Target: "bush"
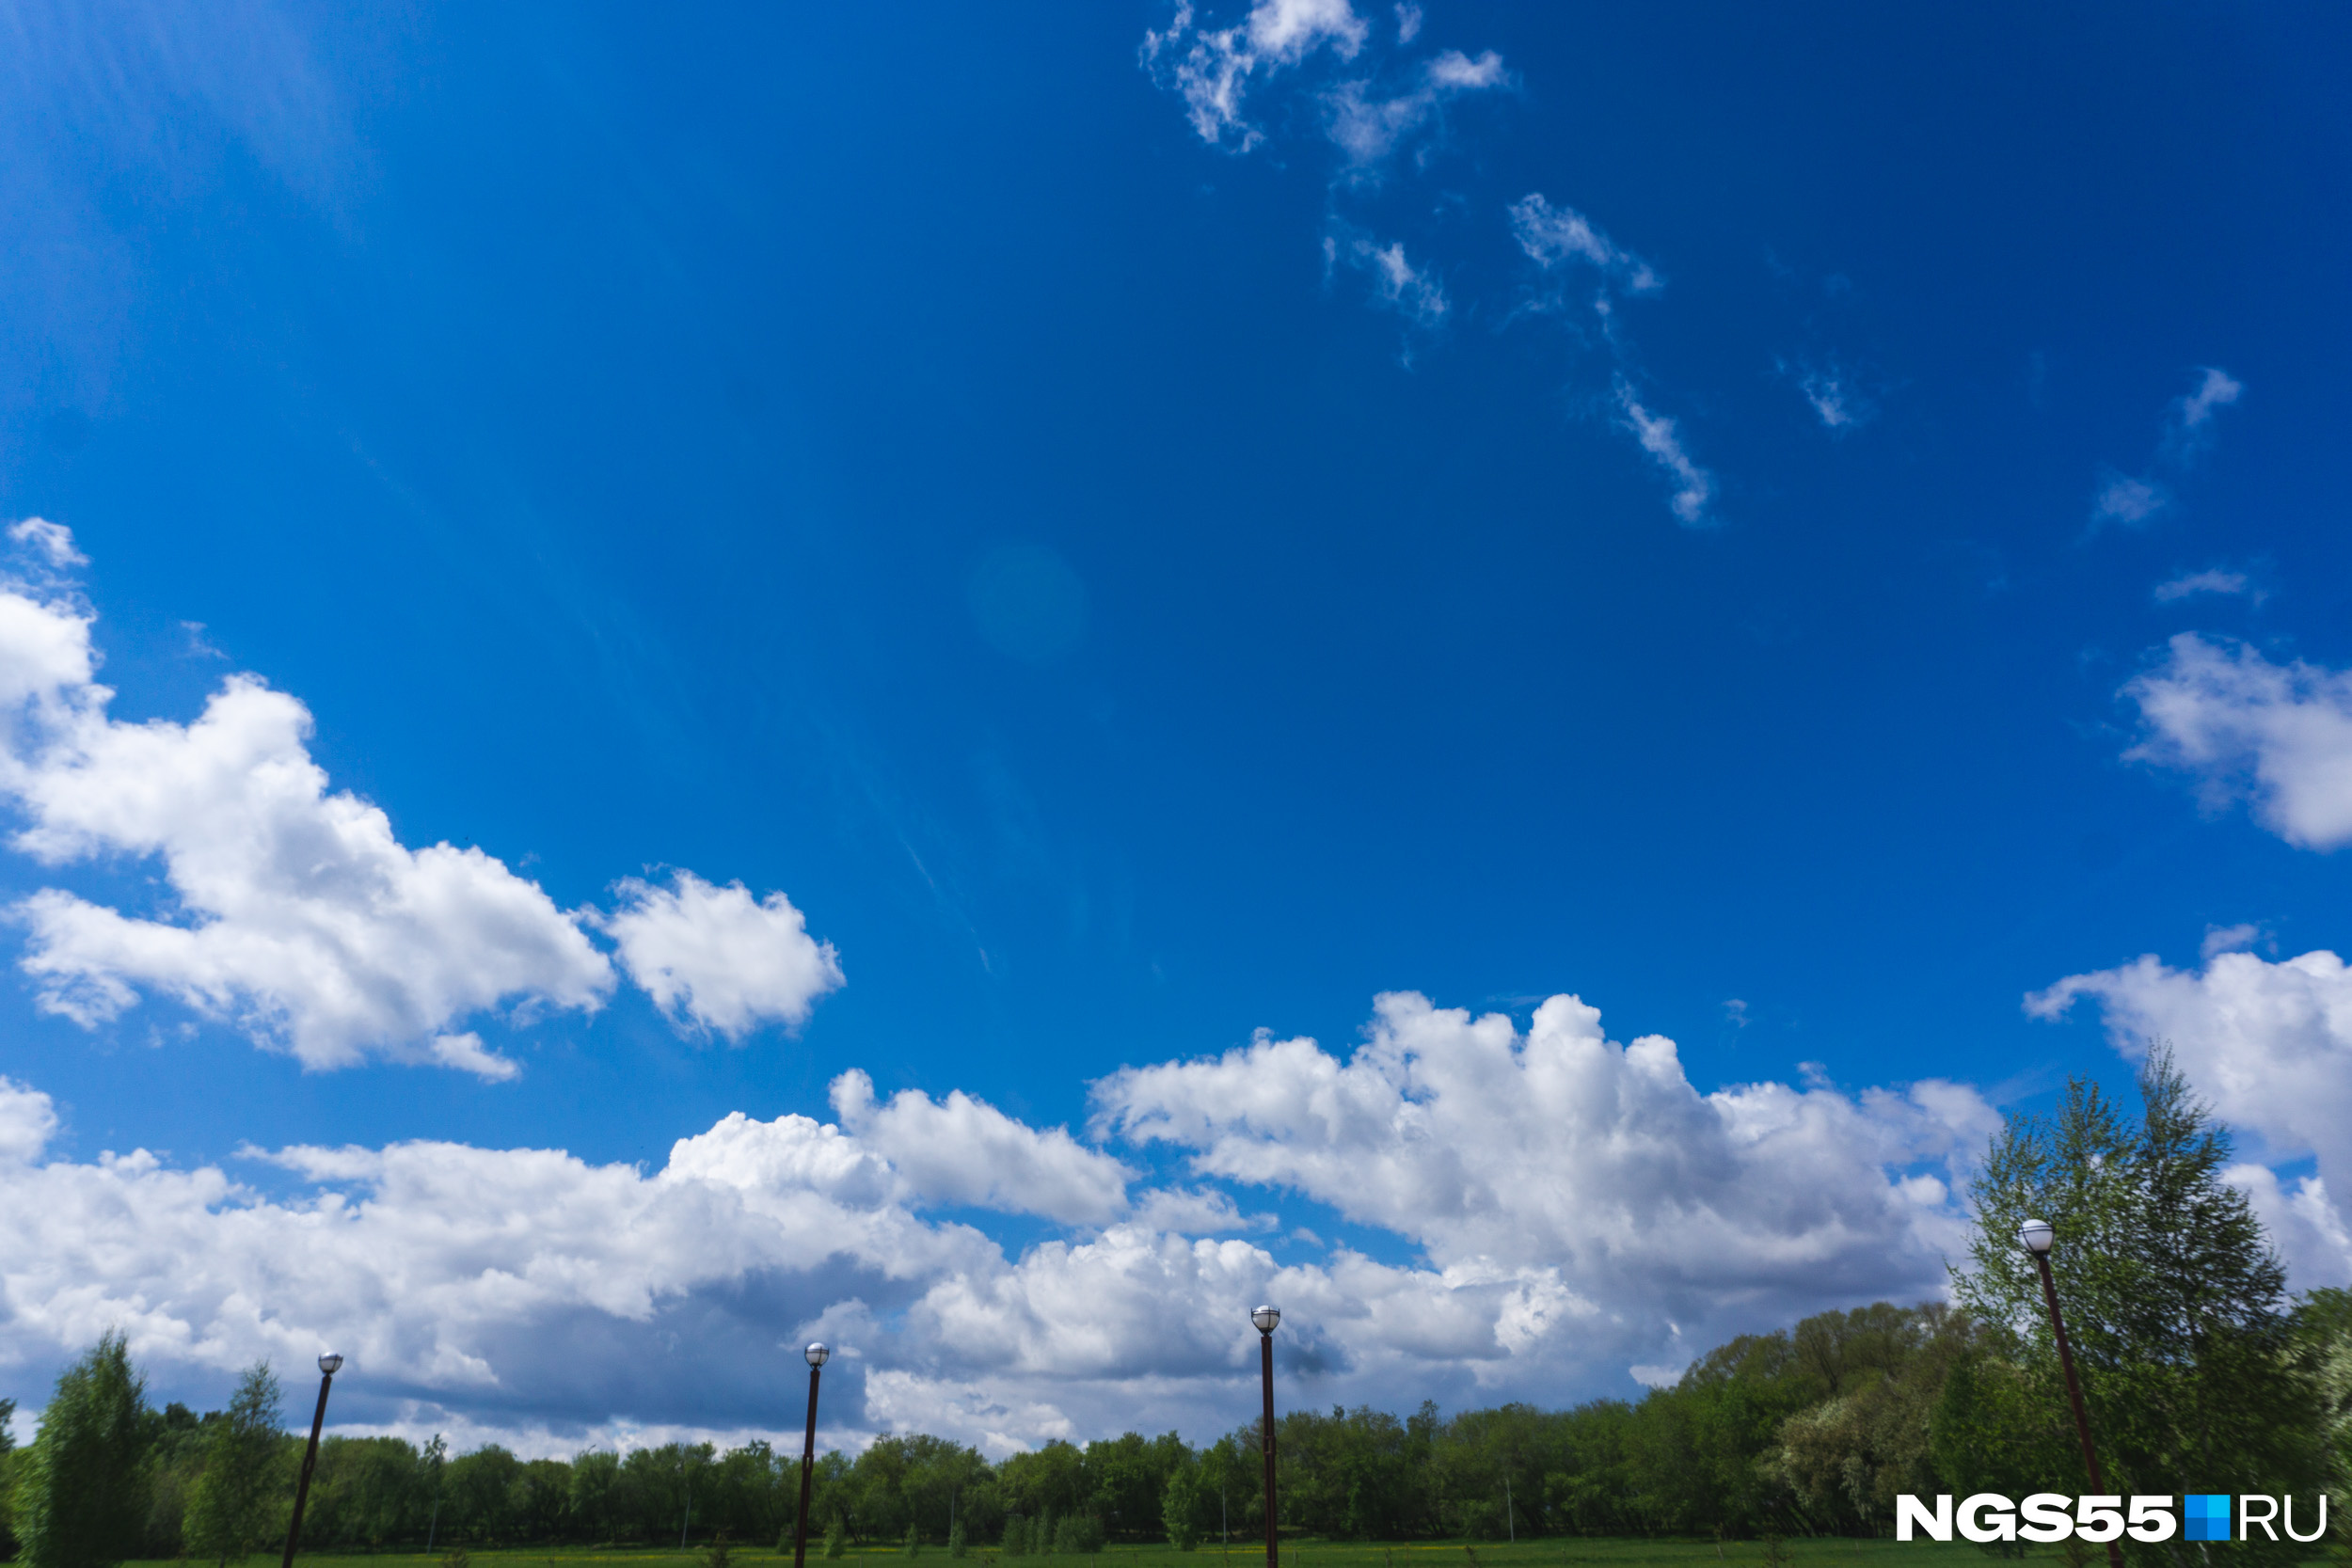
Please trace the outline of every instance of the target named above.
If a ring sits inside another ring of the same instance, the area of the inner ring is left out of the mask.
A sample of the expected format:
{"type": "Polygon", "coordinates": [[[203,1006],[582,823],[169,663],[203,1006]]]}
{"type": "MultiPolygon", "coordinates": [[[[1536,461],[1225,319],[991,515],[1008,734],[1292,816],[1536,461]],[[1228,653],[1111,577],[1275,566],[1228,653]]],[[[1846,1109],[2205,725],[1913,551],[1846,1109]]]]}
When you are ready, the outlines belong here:
{"type": "Polygon", "coordinates": [[[1101,1552],[1106,1533],[1101,1521],[1092,1515],[1073,1513],[1060,1520],[1055,1531],[1054,1545],[1057,1554],[1084,1555],[1101,1552]]]}
{"type": "Polygon", "coordinates": [[[1000,1552],[1005,1559],[1017,1559],[1028,1556],[1030,1548],[1030,1531],[1029,1521],[1020,1514],[1012,1514],[1006,1519],[1001,1538],[1000,1552]]]}
{"type": "Polygon", "coordinates": [[[830,1560],[837,1560],[845,1556],[849,1543],[848,1531],[844,1521],[837,1513],[830,1523],[824,1538],[824,1558],[830,1560]]]}
{"type": "Polygon", "coordinates": [[[946,1550],[951,1559],[962,1559],[967,1555],[968,1547],[964,1526],[960,1521],[951,1527],[948,1536],[946,1550]]]}
{"type": "Polygon", "coordinates": [[[916,1528],[910,1523],[905,1535],[903,1544],[903,1550],[906,1557],[912,1559],[919,1555],[922,1548],[922,1543],[916,1528]]]}

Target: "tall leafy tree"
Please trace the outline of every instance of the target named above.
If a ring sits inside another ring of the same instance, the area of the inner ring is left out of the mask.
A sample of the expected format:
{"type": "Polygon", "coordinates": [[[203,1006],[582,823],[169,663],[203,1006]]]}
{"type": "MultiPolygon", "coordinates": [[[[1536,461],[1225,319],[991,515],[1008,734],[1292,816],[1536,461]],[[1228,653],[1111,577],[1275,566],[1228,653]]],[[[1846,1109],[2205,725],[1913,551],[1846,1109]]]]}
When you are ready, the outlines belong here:
{"type": "Polygon", "coordinates": [[[246,1369],[222,1418],[211,1423],[202,1447],[202,1469],[188,1493],[183,1530],[189,1555],[219,1564],[241,1560],[285,1528],[287,1435],[284,1428],[280,1386],[265,1360],[246,1369]]]}
{"type": "Polygon", "coordinates": [[[151,1440],[143,1378],[130,1362],[125,1337],[113,1331],[62,1373],[43,1416],[40,1433],[22,1465],[17,1487],[17,1529],[26,1568],[110,1568],[136,1552],[147,1513],[145,1463],[151,1440]]]}
{"type": "MultiPolygon", "coordinates": [[[[1972,1189],[1978,1225],[1967,1267],[1955,1272],[1957,1299],[1986,1328],[1987,1343],[1948,1379],[1937,1418],[1938,1465],[1957,1486],[2008,1491],[2089,1492],[2037,1271],[2015,1239],[2027,1217],[2046,1219],[2058,1232],[2050,1259],[2108,1491],[2124,1494],[2297,1492],[2312,1521],[2322,1474],[2317,1388],[2295,1345],[2281,1267],[2244,1194],[2224,1180],[2232,1141],[2158,1044],[2138,1072],[2137,1117],[2089,1081],[2071,1080],[2053,1117],[2010,1116],[1972,1189]]],[[[2238,1554],[2289,1561],[2293,1548],[2257,1538],[2238,1554]]],[[[2128,1546],[2150,1563],[2170,1560],[2169,1546],[2128,1546]]]]}

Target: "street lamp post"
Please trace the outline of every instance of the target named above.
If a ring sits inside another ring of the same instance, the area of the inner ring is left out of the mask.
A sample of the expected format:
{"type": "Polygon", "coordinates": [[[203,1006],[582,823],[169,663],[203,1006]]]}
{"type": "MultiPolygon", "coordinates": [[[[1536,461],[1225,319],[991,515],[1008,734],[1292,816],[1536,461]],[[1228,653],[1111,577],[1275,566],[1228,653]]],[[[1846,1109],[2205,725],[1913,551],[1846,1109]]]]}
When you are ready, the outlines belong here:
{"type": "Polygon", "coordinates": [[[804,1357],[810,1369],[809,1387],[798,1516],[796,1521],[794,1560],[795,1568],[804,1568],[806,1537],[812,1492],[814,1434],[816,1428],[818,1388],[821,1368],[832,1353],[823,1342],[812,1342],[804,1348],[804,1357]]]}
{"type": "Polygon", "coordinates": [[[319,1355],[317,1363],[323,1375],[307,1449],[299,1470],[297,1489],[282,1560],[282,1568],[292,1568],[297,1547],[309,1487],[313,1474],[332,1376],[343,1365],[343,1357],[338,1354],[329,1353],[319,1355]]]}
{"type": "Polygon", "coordinates": [[[1251,1321],[1261,1333],[1262,1345],[1263,1426],[1262,1432],[1264,1472],[1264,1513],[1267,1568],[1279,1568],[1276,1503],[1276,1447],[1273,1376],[1274,1368],[1271,1336],[1282,1318],[1279,1308],[1270,1305],[1261,1305],[1251,1312],[1251,1321]]]}
{"type": "MultiPolygon", "coordinates": [[[[2049,1255],[2054,1240],[2054,1227],[2046,1221],[2028,1218],[2019,1230],[2019,1242],[2037,1266],[2092,1492],[2105,1494],[2105,1484],[2055,1288],[2049,1255]]],[[[2123,1560],[2119,1541],[2110,1540],[2106,1544],[2111,1568],[2122,1568],[2123,1560]]]]}

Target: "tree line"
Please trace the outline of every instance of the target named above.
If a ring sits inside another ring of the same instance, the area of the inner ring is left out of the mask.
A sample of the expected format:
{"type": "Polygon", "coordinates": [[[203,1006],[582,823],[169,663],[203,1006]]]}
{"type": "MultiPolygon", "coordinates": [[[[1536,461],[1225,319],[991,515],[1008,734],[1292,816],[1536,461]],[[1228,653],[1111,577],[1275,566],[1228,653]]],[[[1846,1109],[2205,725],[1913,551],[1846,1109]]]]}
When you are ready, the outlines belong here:
{"type": "MultiPolygon", "coordinates": [[[[2230,1141],[2156,1049],[2128,1111],[2085,1081],[2070,1084],[2051,1117],[2010,1116],[1971,1189],[1978,1225],[1968,1259],[1955,1261],[1953,1301],[1832,1311],[1716,1347],[1669,1386],[1553,1411],[1518,1402],[1472,1411],[1293,1410],[1278,1418],[1278,1524],[1285,1531],[1345,1539],[1503,1539],[1580,1534],[1878,1534],[1888,1529],[1897,1494],[2089,1492],[2034,1270],[2012,1242],[2028,1213],[2058,1223],[2054,1266],[2110,1490],[2331,1493],[2333,1523],[2343,1519],[2352,1435],[2352,1293],[2326,1289],[2290,1301],[2281,1269],[2243,1194],[2224,1180],[2230,1141]]],[[[223,1410],[151,1409],[122,1337],[110,1334],[58,1379],[36,1443],[15,1449],[0,1401],[0,1547],[37,1568],[103,1568],[133,1557],[227,1563],[282,1540],[302,1439],[285,1431],[279,1387],[266,1365],[246,1370],[223,1410]]],[[[395,1437],[330,1437],[323,1443],[304,1526],[306,1546],[341,1551],[535,1543],[789,1544],[798,1500],[798,1458],[759,1442],[723,1451],[689,1443],[529,1461],[493,1444],[458,1455],[395,1437]]],[[[991,1463],[974,1449],[928,1434],[886,1434],[858,1454],[826,1453],[816,1465],[810,1533],[834,1557],[852,1542],[930,1544],[1009,1557],[1087,1554],[1109,1541],[1167,1540],[1181,1548],[1263,1535],[1262,1461],[1255,1421],[1197,1448],[1172,1433],[1049,1444],[991,1463]]],[[[2285,1562],[2287,1549],[2254,1542],[2239,1553],[2285,1562]]],[[[2153,1568],[2166,1549],[2129,1546],[2153,1568]]]]}

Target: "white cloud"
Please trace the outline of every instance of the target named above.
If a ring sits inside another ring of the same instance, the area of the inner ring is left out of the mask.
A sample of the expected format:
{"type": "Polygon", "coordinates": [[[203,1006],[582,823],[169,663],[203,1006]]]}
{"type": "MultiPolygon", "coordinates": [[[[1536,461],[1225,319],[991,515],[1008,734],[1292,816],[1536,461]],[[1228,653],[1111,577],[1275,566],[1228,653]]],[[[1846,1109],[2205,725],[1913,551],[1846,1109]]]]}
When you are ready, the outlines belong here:
{"type": "Polygon", "coordinates": [[[1713,474],[1694,462],[1684,450],[1675,420],[1651,413],[1637,398],[1629,383],[1620,379],[1616,385],[1616,397],[1625,428],[1634,434],[1645,451],[1675,484],[1669,507],[1684,527],[1704,527],[1708,521],[1708,510],[1715,492],[1713,474]]]}
{"type": "Polygon", "coordinates": [[[2208,959],[2220,953],[2239,951],[2250,948],[2263,935],[2262,927],[2249,922],[2223,927],[2209,927],[2201,942],[2201,958],[2208,959]]]}
{"type": "Polygon", "coordinates": [[[2193,774],[2208,805],[2217,808],[2235,799],[2250,799],[2257,820],[2293,845],[2323,850],[2352,843],[2352,673],[2331,671],[2298,660],[2280,666],[2244,643],[2184,633],[2169,640],[2167,658],[2128,683],[2121,693],[2137,705],[2147,731],[2124,756],[2193,774]]]}
{"type": "Polygon", "coordinates": [[[52,569],[63,570],[88,564],[87,558],[75,547],[70,528],[38,517],[27,517],[11,525],[7,529],[8,538],[36,554],[52,569]]]}
{"type": "MultiPolygon", "coordinates": [[[[166,895],[149,914],[119,909],[59,887],[41,888],[8,911],[27,940],[18,966],[35,984],[38,1006],[93,1029],[118,1019],[149,992],[167,996],[322,1069],[375,1057],[448,1066],[498,1081],[520,1070],[456,1023],[481,1012],[598,1008],[614,983],[612,963],[580,927],[593,911],[564,912],[540,887],[477,847],[404,846],[382,809],[331,784],[308,750],[312,718],[303,704],[247,673],[228,677],[193,722],[123,722],[108,714],[114,692],[95,680],[93,614],[66,583],[0,580],[0,791],[22,814],[11,846],[46,866],[159,862],[166,895]]],[[[795,1023],[841,976],[831,948],[812,942],[781,894],[755,904],[740,886],[721,890],[681,872],[672,891],[624,883],[622,911],[612,921],[627,966],[664,1007],[731,1035],[770,1018],[795,1023]]],[[[49,563],[80,561],[64,529],[20,524],[11,533],[49,563]]]]}
{"type": "Polygon", "coordinates": [[[1344,230],[1327,235],[1325,242],[1327,267],[1341,264],[1370,276],[1376,299],[1419,327],[1433,328],[1443,323],[1450,305],[1441,284],[1428,270],[1415,267],[1407,259],[1401,241],[1383,245],[1368,236],[1344,230]]]}
{"type": "Polygon", "coordinates": [[[1963,1220],[1950,1190],[1992,1114],[1964,1085],[1923,1084],[1904,1093],[1750,1085],[1700,1095],[1663,1039],[1607,1042],[1590,1007],[1555,997],[1529,1031],[1389,996],[1368,1043],[1344,1064],[1300,1039],[1114,1074],[1095,1100],[1104,1125],[1190,1153],[1196,1185],[1129,1193],[1134,1166],[959,1094],[876,1099],[863,1073],[835,1082],[839,1122],[733,1116],[675,1145],[660,1169],[595,1164],[561,1151],[425,1142],[254,1152],[294,1188],[266,1194],[213,1166],[181,1169],[149,1152],[41,1160],[57,1117],[39,1090],[0,1084],[0,1361],[41,1372],[117,1324],[166,1391],[213,1384],[259,1355],[298,1360],[331,1343],[353,1359],[341,1418],[365,1427],[510,1436],[538,1450],[697,1429],[739,1433],[795,1408],[791,1344],[819,1335],[844,1347],[827,1382],[834,1434],[915,1424],[1004,1450],[1054,1436],[1176,1425],[1197,1436],[1229,1428],[1256,1374],[1249,1305],[1282,1303],[1284,1375],[1308,1402],[1568,1398],[1622,1386],[1629,1368],[1686,1360],[1692,1345],[1828,1304],[1935,1291],[1963,1220]],[[1295,1189],[1411,1244],[1422,1260],[1385,1262],[1352,1248],[1213,1234],[1273,1228],[1231,1202],[1237,1183],[1295,1189]],[[989,1206],[1087,1227],[1010,1252],[978,1229],[927,1212],[989,1206]]]}
{"type": "Polygon", "coordinates": [[[39,1158],[59,1125],[50,1098],[23,1083],[0,1075],[0,1162],[26,1163],[39,1158]]]}
{"type": "Polygon", "coordinates": [[[1423,23],[1422,8],[1407,2],[1400,3],[1394,7],[1397,23],[1398,42],[1410,43],[1419,34],[1423,23]]]}
{"type": "Polygon", "coordinates": [[[1779,367],[1781,373],[1790,377],[1824,428],[1834,436],[1843,435],[1867,422],[1877,411],[1873,401],[1850,372],[1833,362],[1825,365],[1804,362],[1792,367],[1783,362],[1779,367]]]}
{"type": "Polygon", "coordinates": [[[1354,12],[1348,0],[1259,0],[1248,16],[1248,28],[1250,46],[1263,56],[1288,64],[1296,62],[1313,50],[1327,45],[1343,58],[1353,58],[1366,40],[1369,25],[1354,12]]]}
{"type": "Polygon", "coordinates": [[[742,882],[718,887],[679,870],[666,890],[631,878],[618,883],[619,909],[600,923],[616,942],[621,965],[666,1014],[738,1040],[767,1022],[800,1026],[818,999],[845,983],[834,947],[808,936],[804,917],[780,891],[755,901],[742,882]]]}
{"type": "MultiPolygon", "coordinates": [[[[2318,1182],[2277,1197],[2282,1214],[2292,1195],[2305,1224],[2344,1228],[2324,1196],[2328,1184],[2340,1192],[2352,1185],[2352,973],[2333,952],[2320,950],[2275,963],[2247,952],[2217,952],[2201,971],[2173,971],[2151,954],[2114,969],[2067,977],[2026,999],[2026,1010],[2037,1017],[2055,1020],[2085,997],[2096,1003],[2114,1045],[2128,1057],[2139,1057],[2152,1038],[2169,1040],[2187,1079],[2224,1120],[2259,1140],[2265,1154],[2276,1161],[2315,1155],[2318,1182]]],[[[2352,1269],[2352,1252],[2337,1252],[2335,1273],[2352,1269]]]]}
{"type": "Polygon", "coordinates": [[[1383,97],[1369,79],[1343,82],[1324,96],[1327,135],[1344,156],[1354,178],[1366,179],[1438,114],[1445,101],[1461,93],[1489,90],[1506,85],[1510,78],[1499,55],[1489,50],[1473,59],[1457,50],[1447,50],[1422,64],[1417,84],[1406,92],[1383,97]]]}
{"type": "MultiPolygon", "coordinates": [[[[114,855],[158,856],[184,924],[135,917],[54,888],[35,893],[15,910],[30,935],[22,968],[37,981],[41,1007],[91,1027],[120,1015],[147,986],[286,1048],[310,1068],[348,1066],[374,1050],[419,1059],[413,1047],[456,1018],[512,1000],[593,1010],[612,983],[608,962],[543,892],[480,850],[443,844],[414,851],[399,844],[383,811],[346,793],[333,793],[307,749],[310,717],[301,704],[247,675],[230,678],[195,722],[130,724],[107,718],[108,689],[84,683],[33,698],[30,742],[12,756],[11,789],[29,819],[14,845],[48,865],[114,855]]],[[[14,593],[0,595],[19,616],[40,617],[43,609],[14,593]]],[[[88,622],[52,608],[44,613],[87,636],[88,622]]]]}
{"type": "Polygon", "coordinates": [[[1619,246],[1583,214],[1569,207],[1553,205],[1540,193],[1531,193],[1506,209],[1513,234],[1524,253],[1548,272],[1578,261],[1597,268],[1605,281],[1630,293],[1646,293],[1663,288],[1663,279],[1646,261],[1619,246]]]}
{"type": "MultiPolygon", "coordinates": [[[[2162,425],[2156,457],[2157,465],[2180,474],[2187,471],[2212,444],[2217,410],[2234,404],[2244,392],[2243,385],[2217,368],[2202,369],[2197,387],[2169,405],[2162,425]]],[[[2092,530],[2107,523],[2137,526],[2172,506],[2172,491],[2152,475],[2134,476],[2108,467],[2102,470],[2090,518],[2092,530]]]]}
{"type": "Polygon", "coordinates": [[[1307,1039],[1260,1040],[1216,1058],[1123,1070],[1097,1085],[1098,1126],[1132,1141],[1184,1148],[1200,1176],[1291,1189],[1415,1242],[1449,1277],[1559,1277],[1613,1310],[1632,1302],[1682,1322],[1719,1320],[1730,1301],[1848,1290],[1867,1274],[1880,1289],[1932,1289],[1954,1220],[1947,1200],[1906,1193],[1889,1168],[1934,1160],[1956,1175],[1997,1122],[1975,1091],[1943,1084],[1860,1097],[1761,1083],[1702,1095],[1684,1077],[1673,1042],[1652,1036],[1620,1047],[1602,1034],[1597,1011],[1568,995],[1544,1003],[1524,1037],[1501,1014],[1474,1019],[1408,993],[1382,996],[1369,1039],[1344,1063],[1307,1039]]]}
{"type": "Polygon", "coordinates": [[[1071,1224],[1106,1225],[1127,1209],[1126,1184],[1138,1174],[1113,1158],[1081,1145],[1061,1127],[1039,1132],[959,1089],[939,1102],[912,1088],[877,1106],[869,1075],[854,1069],[833,1081],[830,1097],[844,1128],[894,1164],[911,1196],[925,1202],[1040,1214],[1071,1224]]]}
{"type": "Polygon", "coordinates": [[[2169,491],[2149,479],[2128,475],[2111,469],[2104,472],[2092,507],[2093,525],[2111,522],[2134,526],[2147,520],[2170,504],[2169,491]]]}
{"type": "Polygon", "coordinates": [[[2186,466],[2212,441],[2214,421],[2219,409],[2236,404],[2244,390],[2243,385],[2217,367],[2202,369],[2198,387],[2173,403],[2168,412],[2162,455],[2176,466],[2186,466]]]}
{"type": "Polygon", "coordinates": [[[1246,152],[1264,138],[1244,117],[1244,101],[1251,76],[1295,66],[1318,49],[1327,47],[1341,59],[1352,59],[1364,44],[1370,28],[1345,0],[1260,0],[1243,24],[1214,30],[1200,24],[1191,0],[1179,0],[1168,29],[1147,32],[1140,55],[1145,68],[1181,98],[1195,132],[1206,142],[1246,152]]]}
{"type": "Polygon", "coordinates": [[[437,1036],[427,1042],[426,1053],[431,1060],[440,1065],[469,1072],[491,1082],[511,1081],[520,1076],[519,1065],[485,1047],[477,1033],[469,1032],[437,1036]]]}
{"type": "Polygon", "coordinates": [[[2158,603],[2169,603],[2201,594],[2248,597],[2258,606],[2266,595],[2260,590],[2252,586],[2247,574],[2216,568],[2191,573],[2185,573],[2157,585],[2152,592],[2153,598],[2158,603]]]}

